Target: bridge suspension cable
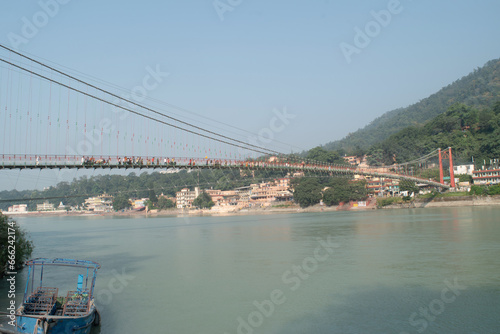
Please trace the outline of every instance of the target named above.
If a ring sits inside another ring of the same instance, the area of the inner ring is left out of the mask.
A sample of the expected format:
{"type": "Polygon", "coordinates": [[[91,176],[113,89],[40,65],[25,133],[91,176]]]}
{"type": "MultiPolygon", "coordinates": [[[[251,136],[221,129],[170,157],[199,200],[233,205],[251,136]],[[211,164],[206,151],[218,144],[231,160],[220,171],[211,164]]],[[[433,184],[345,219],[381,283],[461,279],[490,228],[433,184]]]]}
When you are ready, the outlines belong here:
{"type": "Polygon", "coordinates": [[[133,110],[98,97],[94,95],[75,88],[28,69],[24,67],[1,58],[0,61],[48,81],[56,84],[110,105],[146,118],[175,128],[189,133],[197,135],[236,147],[264,154],[273,154],[282,155],[283,153],[278,151],[255,145],[208,130],[165,114],[158,111],[125,98],[91,84],[50,66],[0,44],[0,47],[42,66],[87,86],[109,95],[113,97],[153,113],[196,129],[221,138],[217,138],[216,138],[191,130],[169,123],[133,110]],[[229,142],[225,140],[233,141],[234,143],[229,142]]]}
{"type": "Polygon", "coordinates": [[[430,158],[433,157],[437,156],[439,151],[438,149],[435,150],[423,156],[418,158],[411,161],[406,162],[393,165],[390,167],[394,167],[405,166],[420,163],[424,162],[430,158]]]}
{"type": "MultiPolygon", "coordinates": [[[[226,123],[220,120],[212,119],[203,115],[179,106],[157,99],[148,96],[147,99],[156,103],[163,105],[172,109],[187,113],[206,120],[217,123],[222,125],[254,136],[259,135],[240,127],[226,123]]],[[[89,75],[70,68],[63,66],[65,65],[55,64],[63,68],[67,68],[69,71],[73,71],[96,81],[117,89],[120,90],[125,91],[126,89],[117,85],[95,77],[89,75]]],[[[54,67],[44,64],[37,60],[30,57],[17,52],[7,47],[0,44],[0,48],[4,48],[4,49],[12,52],[43,66],[46,65],[48,69],[61,72],[58,70],[54,67]]],[[[281,144],[287,147],[292,147],[299,150],[306,151],[306,148],[279,141],[275,138],[273,142],[281,144]]],[[[233,131],[229,131],[236,135],[238,134],[233,131]]],[[[180,115],[170,112],[174,115],[180,116],[180,115]]],[[[70,79],[74,76],[69,75],[70,79]]],[[[46,61],[50,62],[49,60],[43,59],[46,61]]],[[[76,76],[74,80],[78,80],[76,76]]],[[[221,128],[217,127],[216,128],[223,130],[221,128]]],[[[207,125],[207,123],[201,123],[207,125]]],[[[82,83],[84,81],[79,81],[82,83]]],[[[41,59],[43,58],[37,57],[41,59]]]]}

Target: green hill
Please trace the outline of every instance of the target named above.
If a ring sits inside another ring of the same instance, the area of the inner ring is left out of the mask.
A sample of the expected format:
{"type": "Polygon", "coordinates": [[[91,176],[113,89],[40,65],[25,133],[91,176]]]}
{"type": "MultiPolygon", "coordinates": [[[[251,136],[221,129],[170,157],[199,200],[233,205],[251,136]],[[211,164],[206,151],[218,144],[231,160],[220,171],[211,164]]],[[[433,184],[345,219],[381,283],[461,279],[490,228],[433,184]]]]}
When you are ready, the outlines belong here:
{"type": "Polygon", "coordinates": [[[327,150],[343,150],[351,153],[357,148],[366,149],[386,139],[390,136],[407,127],[422,124],[445,112],[448,108],[457,103],[463,103],[478,109],[485,108],[491,108],[496,101],[500,99],[500,59],[490,61],[483,67],[475,70],[468,75],[443,88],[436,93],[423,100],[408,107],[389,111],[376,119],[366,126],[338,141],[331,142],[323,146],[327,150]]]}
{"type": "Polygon", "coordinates": [[[378,163],[392,164],[395,158],[397,162],[410,161],[426,154],[438,148],[452,147],[455,162],[475,161],[478,166],[484,164],[489,165],[490,159],[500,159],[500,99],[492,108],[478,109],[462,104],[453,105],[444,113],[439,115],[424,125],[409,126],[370,148],[369,152],[372,156],[377,157],[378,163]]]}

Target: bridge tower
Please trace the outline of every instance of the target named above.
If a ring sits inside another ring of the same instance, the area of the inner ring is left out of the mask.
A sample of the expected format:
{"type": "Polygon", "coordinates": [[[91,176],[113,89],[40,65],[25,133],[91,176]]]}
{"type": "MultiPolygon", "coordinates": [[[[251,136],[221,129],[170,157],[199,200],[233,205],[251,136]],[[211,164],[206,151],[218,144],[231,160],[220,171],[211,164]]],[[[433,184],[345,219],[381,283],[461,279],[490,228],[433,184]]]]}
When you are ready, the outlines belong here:
{"type": "Polygon", "coordinates": [[[451,187],[455,188],[455,181],[453,168],[452,151],[450,146],[447,150],[442,151],[440,148],[438,149],[439,153],[439,158],[440,178],[440,183],[444,185],[443,170],[443,165],[442,160],[448,158],[449,160],[450,183],[451,187]]]}

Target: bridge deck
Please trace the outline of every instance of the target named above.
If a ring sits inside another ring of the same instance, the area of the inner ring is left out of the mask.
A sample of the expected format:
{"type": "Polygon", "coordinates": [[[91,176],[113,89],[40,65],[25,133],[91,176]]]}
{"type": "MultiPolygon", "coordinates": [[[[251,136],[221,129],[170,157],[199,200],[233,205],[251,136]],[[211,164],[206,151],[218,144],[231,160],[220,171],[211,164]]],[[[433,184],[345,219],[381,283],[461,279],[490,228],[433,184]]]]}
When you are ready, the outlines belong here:
{"type": "Polygon", "coordinates": [[[22,155],[3,155],[0,161],[0,169],[126,169],[190,169],[235,169],[258,170],[280,170],[294,172],[307,172],[333,174],[340,174],[359,175],[408,180],[449,190],[450,186],[435,181],[397,173],[390,171],[390,167],[380,168],[363,168],[354,166],[316,163],[317,164],[280,161],[271,162],[255,161],[245,161],[226,159],[182,158],[146,158],[135,157],[127,159],[112,157],[94,157],[84,158],[73,156],[44,156],[22,155]]]}

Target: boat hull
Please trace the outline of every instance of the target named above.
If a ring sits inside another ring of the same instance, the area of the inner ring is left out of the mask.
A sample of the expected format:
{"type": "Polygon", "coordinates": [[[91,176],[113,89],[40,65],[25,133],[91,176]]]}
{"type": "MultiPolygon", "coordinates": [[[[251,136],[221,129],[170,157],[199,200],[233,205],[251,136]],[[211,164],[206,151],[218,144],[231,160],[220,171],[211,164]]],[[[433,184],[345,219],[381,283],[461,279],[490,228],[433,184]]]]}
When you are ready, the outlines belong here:
{"type": "Polygon", "coordinates": [[[71,316],[72,317],[58,316],[42,316],[20,315],[16,315],[17,325],[17,329],[19,333],[42,334],[64,334],[68,333],[83,334],[89,334],[93,324],[97,323],[99,319],[99,315],[96,309],[94,308],[86,315],[77,317],[71,316]]]}

